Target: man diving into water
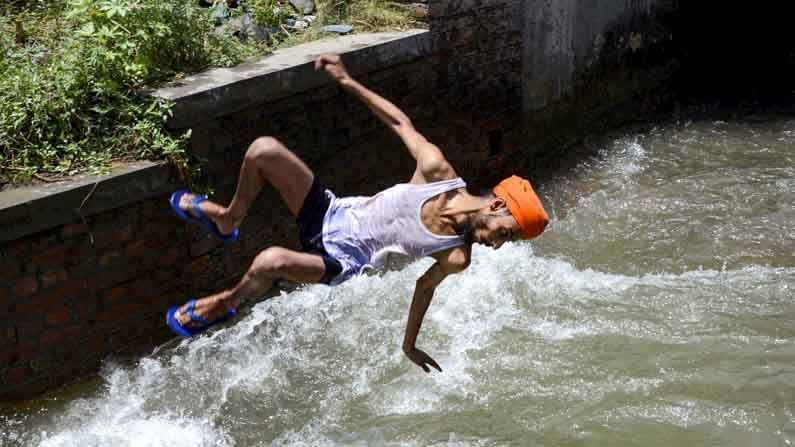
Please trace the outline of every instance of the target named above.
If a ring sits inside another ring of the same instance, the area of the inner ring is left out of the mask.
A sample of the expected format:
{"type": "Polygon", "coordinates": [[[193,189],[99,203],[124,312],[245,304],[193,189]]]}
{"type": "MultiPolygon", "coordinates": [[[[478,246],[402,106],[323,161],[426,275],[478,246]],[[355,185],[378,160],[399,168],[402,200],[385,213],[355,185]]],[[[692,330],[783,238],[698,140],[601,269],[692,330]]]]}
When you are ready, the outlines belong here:
{"type": "Polygon", "coordinates": [[[303,252],[272,246],[260,252],[237,285],[230,289],[168,309],[166,322],[178,335],[189,336],[202,332],[210,326],[234,316],[242,298],[263,296],[279,278],[300,283],[337,284],[368,269],[383,267],[390,252],[414,259],[431,255],[436,261],[417,281],[410,309],[403,345],[404,353],[427,373],[430,367],[442,370],[428,354],[416,347],[416,340],[425,314],[436,288],[448,275],[463,271],[469,266],[472,243],[480,243],[496,249],[508,240],[531,239],[541,234],[548,222],[548,217],[529,182],[516,176],[505,179],[493,189],[494,194],[485,197],[469,195],[465,184],[438,148],[415,130],[409,118],[392,103],[360,84],[349,75],[338,54],[325,54],[315,60],[315,70],[324,70],[344,89],[357,97],[400,138],[416,161],[416,168],[409,182],[393,186],[371,197],[337,197],[320,182],[302,160],[276,139],[267,136],[255,140],[248,149],[243,160],[236,191],[230,204],[226,207],[184,190],[175,192],[170,203],[179,217],[201,224],[226,241],[233,241],[252,201],[268,182],[275,187],[298,222],[303,252]]]}

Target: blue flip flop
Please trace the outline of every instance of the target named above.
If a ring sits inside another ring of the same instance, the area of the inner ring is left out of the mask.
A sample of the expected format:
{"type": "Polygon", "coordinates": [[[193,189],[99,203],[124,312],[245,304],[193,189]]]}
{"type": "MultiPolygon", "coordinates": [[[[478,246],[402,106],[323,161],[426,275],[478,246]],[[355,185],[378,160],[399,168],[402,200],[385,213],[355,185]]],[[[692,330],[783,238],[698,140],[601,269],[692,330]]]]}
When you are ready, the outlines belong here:
{"type": "Polygon", "coordinates": [[[182,219],[188,222],[197,224],[201,226],[206,230],[227,243],[236,242],[239,236],[239,229],[235,229],[229,234],[222,234],[215,223],[210,219],[206,215],[198,204],[208,200],[204,195],[196,195],[191,203],[191,208],[198,214],[198,218],[178,207],[183,195],[193,193],[187,190],[178,190],[171,195],[170,204],[175,213],[182,219]]]}
{"type": "Polygon", "coordinates": [[[235,309],[230,309],[226,315],[213,321],[209,321],[194,313],[194,309],[197,301],[193,299],[189,301],[186,311],[192,322],[200,323],[203,326],[188,327],[182,326],[175,317],[176,313],[181,306],[174,306],[168,309],[166,316],[166,325],[170,328],[178,335],[185,337],[190,337],[202,333],[214,325],[219,324],[236,316],[237,312],[235,309]]]}

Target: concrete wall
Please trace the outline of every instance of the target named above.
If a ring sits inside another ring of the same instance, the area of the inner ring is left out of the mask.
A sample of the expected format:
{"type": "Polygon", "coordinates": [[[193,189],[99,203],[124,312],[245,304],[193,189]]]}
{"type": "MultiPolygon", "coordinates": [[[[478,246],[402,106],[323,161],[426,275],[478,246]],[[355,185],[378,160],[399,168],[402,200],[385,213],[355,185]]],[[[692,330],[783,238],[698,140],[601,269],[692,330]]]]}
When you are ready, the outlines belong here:
{"type": "MultiPolygon", "coordinates": [[[[214,187],[216,201],[230,200],[244,151],[257,136],[275,135],[309,164],[321,178],[339,194],[370,194],[411,176],[414,163],[401,144],[364,106],[311,67],[314,56],[325,51],[339,51],[357,78],[405,110],[419,130],[443,149],[456,168],[476,191],[511,173],[526,174],[537,157],[533,141],[522,139],[535,124],[521,115],[562,117],[579,104],[575,93],[594,85],[612,85],[617,78],[597,76],[614,70],[583,71],[581,67],[629,66],[630,58],[604,58],[609,54],[626,54],[628,46],[609,30],[630,28],[645,2],[555,2],[555,7],[531,0],[438,0],[430,4],[431,30],[372,36],[355,36],[293,48],[230,70],[214,70],[182,80],[180,84],[154,93],[176,101],[173,129],[192,129],[191,150],[205,161],[203,182],[214,187]],[[600,33],[606,37],[601,52],[588,47],[600,33]]],[[[241,229],[241,243],[227,246],[173,216],[166,199],[181,183],[173,172],[160,165],[143,163],[122,173],[98,178],[88,177],[57,185],[0,191],[0,398],[28,397],[97,369],[105,356],[148,348],[171,337],[162,320],[166,307],[232,284],[261,249],[273,244],[297,248],[297,230],[292,216],[271,189],[261,193],[241,229]]],[[[615,97],[596,94],[606,104],[616,103],[615,97]]],[[[611,109],[603,108],[593,114],[602,116],[611,109]]]]}
{"type": "Polygon", "coordinates": [[[615,57],[623,51],[639,51],[652,39],[662,39],[667,36],[656,36],[648,26],[641,26],[640,21],[649,18],[659,0],[559,0],[552,2],[544,0],[526,0],[524,19],[524,44],[522,56],[523,103],[527,112],[539,110],[571,93],[580,74],[599,65],[604,57],[615,57]]]}
{"type": "Polygon", "coordinates": [[[540,177],[558,160],[566,157],[566,150],[587,136],[636,120],[640,117],[657,115],[672,105],[673,98],[665,81],[680,67],[675,52],[672,17],[679,7],[677,0],[561,0],[557,1],[527,0],[523,3],[524,17],[521,78],[523,146],[521,152],[508,154],[522,160],[520,169],[540,177]]]}

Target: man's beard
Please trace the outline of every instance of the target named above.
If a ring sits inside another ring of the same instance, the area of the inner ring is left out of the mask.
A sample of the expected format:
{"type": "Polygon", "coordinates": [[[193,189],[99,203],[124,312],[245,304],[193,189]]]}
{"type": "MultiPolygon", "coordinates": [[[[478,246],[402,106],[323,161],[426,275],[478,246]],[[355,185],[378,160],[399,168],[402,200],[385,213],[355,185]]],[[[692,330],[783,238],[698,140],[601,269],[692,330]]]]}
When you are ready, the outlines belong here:
{"type": "Polygon", "coordinates": [[[463,237],[466,244],[471,244],[475,243],[475,231],[478,227],[483,226],[483,223],[489,218],[479,214],[472,216],[468,217],[464,222],[461,227],[462,232],[460,233],[463,237]]]}

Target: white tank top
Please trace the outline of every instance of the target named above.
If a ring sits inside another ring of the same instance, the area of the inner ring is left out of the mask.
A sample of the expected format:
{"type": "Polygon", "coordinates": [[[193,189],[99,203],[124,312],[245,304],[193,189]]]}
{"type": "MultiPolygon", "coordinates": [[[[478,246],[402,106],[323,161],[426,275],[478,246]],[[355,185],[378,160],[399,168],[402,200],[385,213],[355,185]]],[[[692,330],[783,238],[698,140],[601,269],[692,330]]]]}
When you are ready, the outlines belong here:
{"type": "Polygon", "coordinates": [[[467,186],[461,177],[427,184],[398,184],[371,197],[355,197],[333,198],[323,221],[323,243],[327,253],[342,264],[343,272],[332,280],[332,285],[361,272],[366,268],[382,268],[392,253],[414,260],[447,249],[465,244],[463,236],[442,236],[434,234],[426,228],[421,219],[422,207],[427,200],[446,192],[467,186]]]}

